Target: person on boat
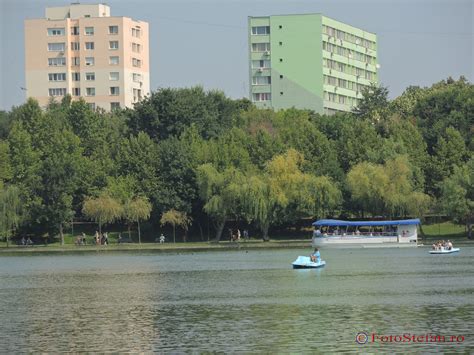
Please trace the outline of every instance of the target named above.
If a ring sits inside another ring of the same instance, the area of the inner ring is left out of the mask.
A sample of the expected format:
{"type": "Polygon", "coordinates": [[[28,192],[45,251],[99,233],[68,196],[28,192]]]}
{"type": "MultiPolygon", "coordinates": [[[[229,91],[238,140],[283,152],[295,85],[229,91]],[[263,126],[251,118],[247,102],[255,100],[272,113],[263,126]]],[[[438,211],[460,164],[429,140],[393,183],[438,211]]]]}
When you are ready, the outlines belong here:
{"type": "Polygon", "coordinates": [[[317,230],[314,230],[313,236],[316,237],[321,237],[321,232],[319,228],[315,229],[317,230]]]}
{"type": "Polygon", "coordinates": [[[315,248],[314,252],[310,255],[310,258],[312,262],[318,262],[318,264],[321,260],[321,258],[320,253],[318,248],[315,248]]]}
{"type": "Polygon", "coordinates": [[[448,250],[451,250],[453,247],[453,245],[451,241],[449,239],[447,243],[448,250]]]}

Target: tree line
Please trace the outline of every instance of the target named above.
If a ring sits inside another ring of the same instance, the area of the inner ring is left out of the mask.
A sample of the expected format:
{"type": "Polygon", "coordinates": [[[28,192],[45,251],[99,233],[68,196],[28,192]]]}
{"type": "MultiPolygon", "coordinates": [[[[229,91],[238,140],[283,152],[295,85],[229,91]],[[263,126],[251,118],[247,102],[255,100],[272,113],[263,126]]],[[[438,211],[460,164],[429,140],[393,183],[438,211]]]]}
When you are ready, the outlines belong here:
{"type": "Polygon", "coordinates": [[[199,87],[179,89],[164,88],[153,93],[130,109],[112,111],[91,110],[83,100],[73,101],[68,96],[42,110],[33,98],[8,112],[0,112],[0,236],[7,237],[28,233],[63,237],[63,229],[73,218],[97,221],[99,228],[108,223],[123,223],[129,230],[141,222],[157,226],[165,223],[201,231],[207,219],[212,221],[216,239],[220,239],[227,222],[238,220],[253,225],[267,240],[271,226],[292,224],[303,218],[342,217],[421,217],[428,212],[444,213],[472,229],[473,217],[474,86],[462,77],[457,81],[450,78],[426,88],[410,87],[399,97],[389,101],[387,88],[374,86],[365,90],[360,105],[352,112],[326,116],[307,110],[289,109],[278,111],[258,109],[247,99],[232,100],[219,91],[206,91],[199,87]]]}

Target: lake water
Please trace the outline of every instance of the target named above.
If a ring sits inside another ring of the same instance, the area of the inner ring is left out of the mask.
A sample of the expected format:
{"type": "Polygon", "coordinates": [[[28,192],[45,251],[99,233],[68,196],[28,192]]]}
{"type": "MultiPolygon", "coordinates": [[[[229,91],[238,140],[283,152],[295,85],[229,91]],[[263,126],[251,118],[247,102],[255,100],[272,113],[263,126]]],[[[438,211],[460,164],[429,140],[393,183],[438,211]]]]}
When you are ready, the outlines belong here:
{"type": "Polygon", "coordinates": [[[148,252],[109,252],[16,256],[0,256],[0,352],[112,352],[116,351],[147,352],[217,351],[228,352],[390,352],[474,352],[474,247],[463,247],[458,255],[429,255],[427,248],[401,249],[370,249],[322,250],[322,257],[328,264],[323,270],[292,270],[290,264],[299,255],[309,255],[310,249],[220,251],[172,254],[148,252]],[[368,343],[360,345],[355,341],[358,332],[368,333],[368,343]],[[438,342],[434,336],[445,336],[445,342],[438,342]]]}

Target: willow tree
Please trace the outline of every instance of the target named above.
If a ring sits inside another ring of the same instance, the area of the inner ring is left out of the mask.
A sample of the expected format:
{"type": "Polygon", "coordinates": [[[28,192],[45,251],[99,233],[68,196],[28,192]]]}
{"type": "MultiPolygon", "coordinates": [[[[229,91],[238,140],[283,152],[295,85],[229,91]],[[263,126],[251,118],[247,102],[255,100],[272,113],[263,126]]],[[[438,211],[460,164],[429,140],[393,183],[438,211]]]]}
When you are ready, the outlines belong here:
{"type": "Polygon", "coordinates": [[[150,214],[152,209],[152,205],[146,197],[139,196],[127,201],[123,206],[123,217],[127,220],[129,228],[128,227],[129,237],[130,235],[130,226],[131,222],[137,222],[139,243],[141,244],[140,220],[146,220],[150,218],[150,214]]]}
{"type": "Polygon", "coordinates": [[[347,184],[350,191],[353,203],[357,204],[363,211],[370,212],[374,215],[400,216],[422,214],[427,210],[430,202],[429,196],[419,191],[416,191],[414,187],[414,178],[412,169],[406,156],[399,156],[389,160],[384,164],[376,164],[364,162],[356,165],[351,169],[347,175],[347,184]]]}
{"type": "Polygon", "coordinates": [[[102,224],[111,223],[121,218],[123,214],[123,207],[120,202],[113,198],[105,194],[103,194],[98,197],[94,198],[89,197],[85,199],[82,210],[83,214],[88,218],[93,220],[98,223],[99,229],[99,233],[101,233],[102,224]]]}
{"type": "Polygon", "coordinates": [[[330,178],[323,176],[319,177],[301,172],[301,166],[305,163],[303,155],[294,149],[290,149],[285,154],[277,155],[267,163],[264,171],[249,178],[241,187],[240,194],[241,205],[248,222],[254,221],[263,234],[263,239],[268,241],[268,231],[271,225],[278,222],[293,222],[300,218],[324,215],[328,211],[332,210],[340,203],[341,197],[340,191],[330,178]]]}
{"type": "Polygon", "coordinates": [[[233,167],[229,167],[220,172],[211,164],[205,164],[198,167],[196,172],[199,191],[201,198],[204,202],[204,210],[214,221],[216,228],[216,241],[220,240],[226,221],[232,216],[237,216],[239,205],[242,187],[245,181],[245,175],[238,169],[233,167]]]}
{"type": "Polygon", "coordinates": [[[192,222],[192,218],[188,217],[186,213],[178,211],[172,209],[162,214],[160,222],[162,226],[166,224],[171,224],[173,228],[173,242],[176,243],[175,232],[175,227],[178,226],[187,231],[189,227],[192,222]]]}
{"type": "Polygon", "coordinates": [[[18,227],[20,220],[20,210],[21,208],[20,193],[19,189],[15,186],[9,186],[4,189],[0,191],[0,231],[5,235],[7,247],[9,246],[9,238],[12,234],[14,230],[18,227]]]}

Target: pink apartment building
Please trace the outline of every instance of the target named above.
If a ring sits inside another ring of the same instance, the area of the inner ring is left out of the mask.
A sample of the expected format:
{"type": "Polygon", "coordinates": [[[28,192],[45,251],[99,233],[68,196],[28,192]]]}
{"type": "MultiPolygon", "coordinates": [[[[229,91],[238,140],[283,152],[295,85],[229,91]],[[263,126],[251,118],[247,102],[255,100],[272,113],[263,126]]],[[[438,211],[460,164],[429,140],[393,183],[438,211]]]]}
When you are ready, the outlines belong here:
{"type": "Polygon", "coordinates": [[[42,107],[52,98],[59,100],[68,93],[75,99],[82,97],[93,108],[101,108],[108,110],[120,107],[129,107],[150,93],[149,64],[149,35],[147,22],[137,21],[127,17],[110,17],[110,7],[103,4],[82,4],[74,3],[69,6],[46,8],[46,18],[25,20],[25,69],[27,96],[37,99],[42,107]]]}

